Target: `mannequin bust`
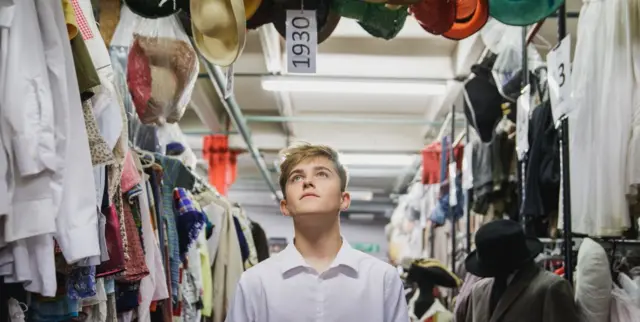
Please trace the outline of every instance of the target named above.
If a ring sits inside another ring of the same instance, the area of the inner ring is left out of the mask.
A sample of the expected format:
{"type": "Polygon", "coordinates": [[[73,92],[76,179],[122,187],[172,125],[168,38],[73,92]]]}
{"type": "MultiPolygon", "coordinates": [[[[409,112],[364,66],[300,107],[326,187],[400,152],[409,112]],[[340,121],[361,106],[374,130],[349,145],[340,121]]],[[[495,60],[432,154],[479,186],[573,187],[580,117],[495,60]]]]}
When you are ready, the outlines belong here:
{"type": "Polygon", "coordinates": [[[418,291],[419,293],[417,298],[414,303],[414,314],[419,317],[424,315],[427,311],[432,305],[434,303],[435,299],[433,292],[435,285],[431,282],[424,280],[420,282],[415,282],[418,286],[418,291]]]}

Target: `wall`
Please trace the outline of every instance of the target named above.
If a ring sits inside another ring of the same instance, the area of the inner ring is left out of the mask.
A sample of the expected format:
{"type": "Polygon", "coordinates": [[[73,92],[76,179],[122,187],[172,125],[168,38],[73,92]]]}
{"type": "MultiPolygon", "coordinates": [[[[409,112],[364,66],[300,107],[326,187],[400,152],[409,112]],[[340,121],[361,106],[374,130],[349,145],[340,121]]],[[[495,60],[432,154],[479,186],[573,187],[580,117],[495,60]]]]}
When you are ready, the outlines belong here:
{"type": "MultiPolygon", "coordinates": [[[[341,227],[343,236],[348,240],[350,244],[359,243],[372,243],[380,245],[380,251],[371,255],[386,260],[388,247],[384,233],[384,227],[385,223],[363,223],[344,220],[341,227]]],[[[246,208],[246,211],[251,220],[260,224],[266,232],[268,238],[273,237],[285,237],[290,242],[293,238],[293,228],[291,219],[283,216],[277,212],[267,212],[263,210],[257,209],[246,208]]]]}

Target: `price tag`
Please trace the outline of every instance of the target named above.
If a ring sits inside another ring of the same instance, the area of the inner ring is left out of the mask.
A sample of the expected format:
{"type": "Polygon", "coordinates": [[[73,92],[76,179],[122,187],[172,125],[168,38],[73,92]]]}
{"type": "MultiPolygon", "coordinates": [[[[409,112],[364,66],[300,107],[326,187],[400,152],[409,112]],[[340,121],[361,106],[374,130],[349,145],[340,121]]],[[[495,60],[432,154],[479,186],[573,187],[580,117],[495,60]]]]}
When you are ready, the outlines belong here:
{"type": "Polygon", "coordinates": [[[225,99],[229,98],[233,93],[234,87],[234,66],[233,64],[228,67],[228,68],[226,72],[226,82],[224,96],[225,99]]]}
{"type": "Polygon", "coordinates": [[[571,63],[570,59],[571,43],[570,35],[567,35],[559,44],[556,48],[547,55],[547,62],[549,73],[548,82],[550,99],[554,121],[557,125],[559,119],[570,111],[571,105],[571,63]]]}
{"type": "Polygon", "coordinates": [[[457,200],[456,182],[457,172],[457,166],[456,162],[451,162],[448,167],[449,177],[449,203],[452,207],[456,206],[458,201],[457,200]]]}
{"type": "Polygon", "coordinates": [[[528,132],[529,123],[530,105],[530,87],[528,84],[523,90],[517,101],[516,145],[516,149],[517,155],[519,160],[522,160],[525,156],[529,149],[528,132]]]}
{"type": "Polygon", "coordinates": [[[287,71],[290,73],[316,73],[317,39],[317,31],[316,10],[287,10],[286,39],[287,71]]]}

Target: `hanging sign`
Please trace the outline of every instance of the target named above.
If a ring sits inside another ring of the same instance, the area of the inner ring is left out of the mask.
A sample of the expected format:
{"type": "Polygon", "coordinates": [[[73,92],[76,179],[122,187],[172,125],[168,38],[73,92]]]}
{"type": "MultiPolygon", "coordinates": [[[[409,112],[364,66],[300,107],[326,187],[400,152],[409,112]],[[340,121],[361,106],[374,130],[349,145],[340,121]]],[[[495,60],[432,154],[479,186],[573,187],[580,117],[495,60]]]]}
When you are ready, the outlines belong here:
{"type": "Polygon", "coordinates": [[[523,160],[527,153],[529,149],[528,132],[529,123],[530,105],[530,86],[526,85],[523,89],[517,101],[516,143],[516,149],[517,155],[519,160],[523,160]]]}
{"type": "MultiPolygon", "coordinates": [[[[457,165],[455,161],[449,163],[448,169],[449,175],[449,204],[452,208],[456,206],[458,201],[457,198],[456,182],[457,172],[457,165]]],[[[453,156],[450,158],[455,159],[453,156]]]]}
{"type": "Polygon", "coordinates": [[[317,39],[317,31],[316,10],[287,10],[286,31],[286,41],[287,71],[290,73],[316,73],[317,39]]]}
{"type": "Polygon", "coordinates": [[[569,112],[571,108],[571,40],[569,34],[558,44],[558,46],[547,55],[547,62],[549,73],[548,79],[549,95],[551,104],[554,123],[558,125],[558,120],[569,112]]]}
{"type": "Polygon", "coordinates": [[[228,68],[226,72],[226,84],[224,94],[224,98],[226,99],[230,97],[233,93],[234,89],[234,66],[233,64],[228,67],[228,68]]]}

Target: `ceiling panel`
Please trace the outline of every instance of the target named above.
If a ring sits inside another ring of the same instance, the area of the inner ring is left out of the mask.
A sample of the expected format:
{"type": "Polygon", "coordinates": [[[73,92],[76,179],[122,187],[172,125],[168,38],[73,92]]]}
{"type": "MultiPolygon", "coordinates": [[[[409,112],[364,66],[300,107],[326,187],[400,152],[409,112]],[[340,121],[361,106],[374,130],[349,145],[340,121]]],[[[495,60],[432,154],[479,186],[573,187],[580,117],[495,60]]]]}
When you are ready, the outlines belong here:
{"type": "Polygon", "coordinates": [[[448,79],[453,78],[452,61],[449,56],[424,56],[420,57],[410,56],[390,56],[368,55],[364,53],[360,55],[334,54],[323,54],[317,55],[317,74],[325,76],[376,77],[415,78],[448,79]]]}
{"type": "Polygon", "coordinates": [[[260,111],[277,111],[276,99],[274,93],[262,90],[260,77],[250,77],[236,76],[234,82],[236,100],[241,109],[245,110],[260,111]]]}
{"type": "Polygon", "coordinates": [[[418,114],[422,116],[433,100],[433,96],[411,95],[402,96],[381,94],[375,95],[375,99],[363,99],[363,94],[334,94],[328,95],[325,93],[307,93],[297,92],[295,93],[290,93],[296,114],[301,112],[340,113],[387,114],[395,115],[400,114],[418,114]]]}

